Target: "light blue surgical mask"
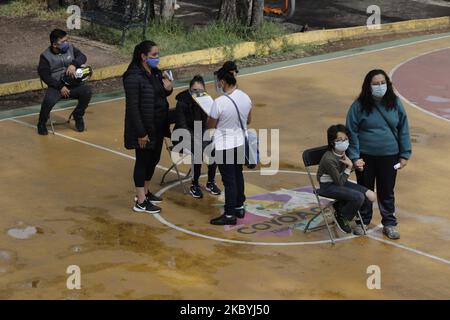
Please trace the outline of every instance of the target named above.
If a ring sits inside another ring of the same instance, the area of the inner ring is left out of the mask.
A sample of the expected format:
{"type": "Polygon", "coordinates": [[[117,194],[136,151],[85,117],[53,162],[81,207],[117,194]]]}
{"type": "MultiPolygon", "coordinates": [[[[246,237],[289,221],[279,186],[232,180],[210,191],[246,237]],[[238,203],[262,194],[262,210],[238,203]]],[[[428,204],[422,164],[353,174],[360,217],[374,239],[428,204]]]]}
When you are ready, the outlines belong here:
{"type": "Polygon", "coordinates": [[[151,68],[156,69],[160,62],[160,59],[158,58],[148,58],[146,61],[151,68]]]}
{"type": "Polygon", "coordinates": [[[340,152],[344,152],[348,149],[349,145],[349,141],[347,140],[343,141],[339,141],[335,142],[335,150],[340,152]]]}
{"type": "Polygon", "coordinates": [[[382,84],[378,85],[372,85],[371,87],[372,91],[372,95],[375,97],[380,98],[384,97],[387,91],[387,84],[382,84]]]}

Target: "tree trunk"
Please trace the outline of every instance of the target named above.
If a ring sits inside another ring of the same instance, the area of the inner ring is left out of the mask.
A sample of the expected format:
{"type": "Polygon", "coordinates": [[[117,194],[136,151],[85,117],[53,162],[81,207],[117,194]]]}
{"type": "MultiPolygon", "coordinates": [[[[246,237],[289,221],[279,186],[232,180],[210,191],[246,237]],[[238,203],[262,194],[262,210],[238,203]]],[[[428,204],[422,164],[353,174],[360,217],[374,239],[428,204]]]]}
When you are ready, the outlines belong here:
{"type": "Polygon", "coordinates": [[[234,25],[237,21],[237,11],[236,0],[222,0],[221,3],[218,19],[224,23],[228,25],[234,25]]]}
{"type": "Polygon", "coordinates": [[[252,5],[254,0],[237,0],[237,14],[238,18],[242,23],[243,25],[248,26],[250,25],[252,16],[252,5]]]}
{"type": "Polygon", "coordinates": [[[262,25],[264,18],[264,11],[263,13],[264,5],[264,0],[253,0],[252,15],[250,26],[253,28],[258,28],[262,25]]]}
{"type": "Polygon", "coordinates": [[[169,21],[173,18],[174,14],[174,1],[172,0],[161,0],[161,8],[160,12],[161,18],[163,21],[169,21]]]}
{"type": "Polygon", "coordinates": [[[150,10],[150,19],[153,20],[155,19],[156,15],[155,9],[155,5],[154,0],[150,0],[149,2],[150,10]]]}
{"type": "Polygon", "coordinates": [[[60,4],[59,0],[47,0],[46,3],[47,1],[47,6],[48,10],[54,10],[58,9],[60,4]]]}

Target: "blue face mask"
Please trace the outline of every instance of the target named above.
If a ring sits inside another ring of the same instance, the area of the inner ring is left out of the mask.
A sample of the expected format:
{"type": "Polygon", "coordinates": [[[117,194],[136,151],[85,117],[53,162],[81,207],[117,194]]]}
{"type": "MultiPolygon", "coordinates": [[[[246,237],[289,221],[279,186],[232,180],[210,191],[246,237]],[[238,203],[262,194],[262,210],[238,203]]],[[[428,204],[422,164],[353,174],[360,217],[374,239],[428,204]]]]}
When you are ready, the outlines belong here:
{"type": "Polygon", "coordinates": [[[341,141],[335,142],[335,150],[339,151],[340,152],[344,152],[348,149],[349,145],[349,141],[347,140],[343,141],[341,141]]]}
{"type": "Polygon", "coordinates": [[[58,45],[60,46],[58,46],[61,52],[63,53],[67,52],[67,49],[68,51],[70,45],[69,44],[68,42],[64,42],[60,44],[58,45]]]}
{"type": "Polygon", "coordinates": [[[160,62],[160,59],[158,58],[148,58],[146,61],[151,68],[156,69],[160,62]]]}
{"type": "Polygon", "coordinates": [[[375,97],[380,98],[384,97],[387,91],[387,84],[383,84],[379,85],[373,85],[371,86],[372,90],[372,95],[375,97]]]}

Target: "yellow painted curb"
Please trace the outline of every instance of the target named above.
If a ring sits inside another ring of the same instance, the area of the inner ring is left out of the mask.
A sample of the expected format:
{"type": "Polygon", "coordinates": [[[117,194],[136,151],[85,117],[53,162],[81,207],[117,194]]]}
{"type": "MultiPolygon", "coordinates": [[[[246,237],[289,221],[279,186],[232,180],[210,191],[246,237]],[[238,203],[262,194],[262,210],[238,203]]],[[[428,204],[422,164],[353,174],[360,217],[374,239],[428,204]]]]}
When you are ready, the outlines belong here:
{"type": "MultiPolygon", "coordinates": [[[[443,17],[413,20],[383,24],[377,29],[370,28],[366,26],[321,30],[299,33],[290,34],[264,43],[250,42],[239,43],[230,47],[224,47],[212,48],[201,50],[166,56],[161,58],[161,68],[167,69],[200,64],[205,65],[218,63],[230,59],[240,59],[257,54],[268,54],[272,50],[281,48],[286,45],[322,44],[329,41],[333,41],[349,39],[364,36],[390,34],[396,34],[414,31],[433,30],[448,28],[450,27],[450,16],[443,17]]],[[[40,79],[31,79],[22,81],[0,84],[0,96],[8,95],[42,89],[40,79]]],[[[121,76],[125,71],[128,65],[127,63],[118,65],[95,69],[92,80],[101,80],[121,76]]]]}

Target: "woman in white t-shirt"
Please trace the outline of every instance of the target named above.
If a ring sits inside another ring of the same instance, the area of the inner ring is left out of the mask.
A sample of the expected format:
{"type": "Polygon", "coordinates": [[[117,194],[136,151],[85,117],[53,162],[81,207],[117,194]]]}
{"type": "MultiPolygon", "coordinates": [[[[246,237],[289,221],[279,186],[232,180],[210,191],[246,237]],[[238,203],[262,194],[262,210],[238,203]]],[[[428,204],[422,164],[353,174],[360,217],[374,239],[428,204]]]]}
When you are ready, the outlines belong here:
{"type": "Polygon", "coordinates": [[[237,81],[233,73],[224,68],[220,68],[216,73],[218,86],[223,95],[216,99],[212,107],[208,121],[208,127],[215,130],[214,135],[215,155],[215,159],[220,171],[225,190],[225,207],[224,214],[210,221],[212,225],[235,225],[237,218],[244,219],[245,212],[244,205],[245,199],[244,188],[243,165],[245,161],[244,148],[245,150],[245,137],[239,119],[239,114],[242,125],[246,130],[247,125],[250,124],[252,103],[248,95],[236,87],[237,81]]]}

